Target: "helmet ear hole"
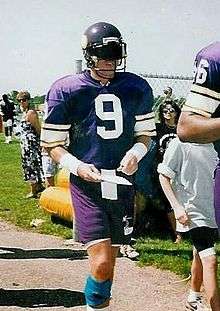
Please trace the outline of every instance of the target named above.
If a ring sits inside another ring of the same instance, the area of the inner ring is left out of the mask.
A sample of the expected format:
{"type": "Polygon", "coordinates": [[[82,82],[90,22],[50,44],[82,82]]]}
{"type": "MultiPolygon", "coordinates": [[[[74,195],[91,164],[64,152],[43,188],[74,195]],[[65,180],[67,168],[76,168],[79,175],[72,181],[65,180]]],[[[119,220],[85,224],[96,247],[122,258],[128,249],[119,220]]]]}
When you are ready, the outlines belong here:
{"type": "Polygon", "coordinates": [[[117,66],[121,66],[123,68],[117,68],[117,70],[125,70],[125,59],[127,55],[126,52],[126,44],[123,40],[120,31],[114,26],[108,23],[103,22],[99,22],[90,26],[85,32],[82,37],[81,44],[83,51],[84,57],[87,63],[87,68],[94,68],[95,66],[96,60],[100,59],[107,60],[113,60],[117,61],[117,66]]]}

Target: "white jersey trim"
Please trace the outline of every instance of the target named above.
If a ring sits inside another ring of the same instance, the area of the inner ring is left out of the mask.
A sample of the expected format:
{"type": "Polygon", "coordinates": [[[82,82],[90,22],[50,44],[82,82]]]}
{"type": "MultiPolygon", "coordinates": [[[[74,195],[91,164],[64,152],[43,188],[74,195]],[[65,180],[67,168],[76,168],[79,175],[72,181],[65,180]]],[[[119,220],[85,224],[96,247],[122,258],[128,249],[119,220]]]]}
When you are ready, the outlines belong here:
{"type": "Polygon", "coordinates": [[[149,131],[144,131],[136,132],[134,135],[134,137],[143,136],[150,136],[148,137],[156,136],[156,130],[152,131],[151,132],[149,131]]]}
{"type": "Polygon", "coordinates": [[[194,112],[198,112],[200,114],[205,116],[210,117],[211,115],[216,109],[219,106],[220,102],[220,101],[209,97],[207,97],[202,94],[201,94],[190,92],[187,98],[185,105],[184,105],[182,110],[185,111],[190,111],[189,107],[190,108],[194,109],[194,112]]]}
{"type": "Polygon", "coordinates": [[[68,135],[68,131],[58,131],[52,130],[42,129],[41,134],[41,146],[46,147],[53,147],[59,145],[65,145],[67,140],[68,135]]]}
{"type": "Polygon", "coordinates": [[[199,109],[194,108],[185,104],[185,106],[184,104],[181,110],[183,112],[195,112],[195,113],[203,116],[209,118],[211,117],[211,114],[203,111],[199,109]]]}
{"type": "Polygon", "coordinates": [[[205,96],[208,96],[214,99],[219,100],[220,100],[220,93],[212,90],[208,88],[195,84],[193,84],[191,88],[191,92],[195,92],[205,96]]]}
{"type": "Polygon", "coordinates": [[[65,125],[61,124],[57,124],[43,123],[42,128],[45,129],[49,129],[53,130],[51,129],[62,130],[67,130],[72,126],[69,124],[65,125]]]}
{"type": "Polygon", "coordinates": [[[146,119],[150,119],[155,117],[155,113],[153,112],[149,112],[151,113],[148,113],[144,115],[139,115],[135,116],[136,120],[138,121],[146,119]]]}
{"type": "MultiPolygon", "coordinates": [[[[150,118],[152,119],[146,119],[137,121],[134,128],[135,136],[139,136],[139,132],[149,132],[151,133],[155,132],[156,128],[154,118],[150,118]]],[[[149,135],[152,136],[156,134],[154,134],[149,135]]]]}

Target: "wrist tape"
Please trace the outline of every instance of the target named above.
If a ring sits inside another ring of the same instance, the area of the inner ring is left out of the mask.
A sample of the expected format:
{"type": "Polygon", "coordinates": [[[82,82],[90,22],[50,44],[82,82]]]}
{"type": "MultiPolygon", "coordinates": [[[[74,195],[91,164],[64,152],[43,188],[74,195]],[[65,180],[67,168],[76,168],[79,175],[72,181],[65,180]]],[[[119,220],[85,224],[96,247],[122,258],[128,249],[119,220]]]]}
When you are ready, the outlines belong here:
{"type": "Polygon", "coordinates": [[[145,156],[148,150],[144,143],[142,143],[138,142],[140,143],[135,143],[132,148],[127,151],[127,153],[132,154],[136,156],[138,162],[145,156]]]}
{"type": "Polygon", "coordinates": [[[83,162],[78,159],[74,156],[69,153],[65,153],[65,154],[61,156],[60,161],[60,165],[67,169],[72,173],[77,176],[78,176],[77,170],[79,165],[83,163],[83,162]]]}

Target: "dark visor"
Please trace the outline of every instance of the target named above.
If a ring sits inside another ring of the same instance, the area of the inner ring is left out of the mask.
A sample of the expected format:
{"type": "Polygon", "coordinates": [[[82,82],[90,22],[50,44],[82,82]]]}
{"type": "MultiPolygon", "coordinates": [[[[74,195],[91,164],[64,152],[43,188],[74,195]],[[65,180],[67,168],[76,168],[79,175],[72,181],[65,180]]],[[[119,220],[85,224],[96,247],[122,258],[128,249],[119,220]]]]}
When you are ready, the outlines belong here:
{"type": "Polygon", "coordinates": [[[121,59],[123,54],[122,49],[122,45],[115,42],[111,42],[106,45],[103,45],[99,47],[92,47],[89,49],[89,53],[91,56],[95,56],[100,59],[109,60],[117,60],[121,59]]]}

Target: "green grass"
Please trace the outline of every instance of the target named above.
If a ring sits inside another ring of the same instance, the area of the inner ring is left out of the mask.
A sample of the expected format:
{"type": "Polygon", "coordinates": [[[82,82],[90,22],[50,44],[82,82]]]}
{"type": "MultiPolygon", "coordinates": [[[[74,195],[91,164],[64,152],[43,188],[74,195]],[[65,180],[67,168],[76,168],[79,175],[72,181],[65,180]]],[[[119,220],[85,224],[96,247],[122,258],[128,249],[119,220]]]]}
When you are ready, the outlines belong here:
{"type": "MultiPolygon", "coordinates": [[[[154,266],[161,269],[170,271],[184,278],[188,277],[190,275],[190,271],[192,256],[192,247],[191,243],[188,239],[184,238],[182,242],[178,244],[173,243],[172,239],[154,238],[150,237],[137,239],[136,248],[140,253],[140,258],[138,263],[141,267],[146,266],[154,266]]],[[[220,250],[220,243],[218,242],[216,246],[217,255],[219,258],[220,250]]],[[[218,268],[218,279],[220,282],[220,268],[218,268]]]]}
{"type": "Polygon", "coordinates": [[[190,269],[192,254],[192,247],[189,241],[183,241],[179,244],[175,244],[170,239],[164,240],[156,238],[143,238],[138,240],[136,247],[140,254],[140,260],[139,265],[141,266],[152,265],[158,268],[171,271],[181,276],[186,277],[190,274],[190,269]]]}
{"type": "MultiPolygon", "coordinates": [[[[1,166],[0,191],[0,218],[8,221],[27,230],[31,230],[36,232],[54,235],[66,238],[72,238],[72,230],[61,225],[56,225],[51,222],[50,215],[46,214],[43,210],[38,207],[38,200],[34,199],[25,199],[24,197],[30,190],[27,184],[23,181],[20,157],[20,148],[18,140],[9,145],[3,143],[4,139],[2,134],[0,134],[0,162],[1,166]],[[40,226],[36,228],[32,228],[30,225],[31,219],[39,218],[46,221],[40,226]]],[[[171,271],[183,277],[187,277],[189,275],[192,255],[192,247],[189,241],[185,239],[179,244],[175,244],[167,237],[158,238],[158,235],[154,237],[141,238],[137,242],[136,247],[140,254],[140,259],[138,263],[141,267],[150,265],[162,269],[171,271]]],[[[217,253],[220,254],[220,245],[218,242],[217,247],[217,253]]],[[[220,278],[220,270],[218,270],[218,275],[220,278]]]]}
{"type": "Polygon", "coordinates": [[[61,225],[56,225],[51,222],[50,215],[46,214],[43,210],[38,207],[38,200],[34,199],[25,199],[25,195],[30,192],[29,185],[23,180],[20,155],[20,147],[18,139],[10,144],[4,144],[4,138],[2,134],[0,134],[0,162],[1,168],[0,172],[1,176],[0,181],[0,218],[6,220],[26,229],[36,231],[42,233],[56,235],[65,238],[72,238],[72,230],[61,225]],[[31,228],[30,223],[34,218],[39,218],[46,221],[40,226],[36,228],[31,228]]]}

